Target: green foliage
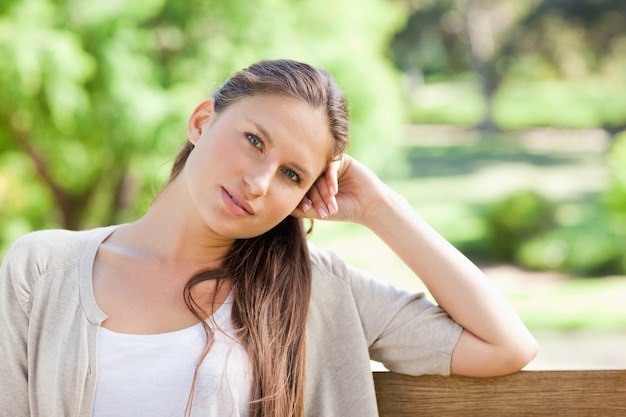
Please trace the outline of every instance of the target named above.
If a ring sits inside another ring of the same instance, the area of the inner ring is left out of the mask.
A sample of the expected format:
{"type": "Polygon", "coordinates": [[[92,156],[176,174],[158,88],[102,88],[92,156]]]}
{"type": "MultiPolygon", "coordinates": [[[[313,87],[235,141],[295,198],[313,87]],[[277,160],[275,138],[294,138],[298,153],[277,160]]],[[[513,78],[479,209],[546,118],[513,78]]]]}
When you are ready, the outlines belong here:
{"type": "Polygon", "coordinates": [[[464,25],[463,18],[457,10],[455,0],[440,0],[438,1],[420,2],[418,7],[409,15],[405,27],[396,33],[390,45],[390,50],[394,61],[399,68],[408,73],[416,70],[424,74],[450,74],[467,69],[466,52],[466,46],[459,42],[459,37],[464,25]],[[444,18],[447,14],[448,18],[444,18]]]}
{"type": "Polygon", "coordinates": [[[532,191],[521,191],[510,196],[492,206],[485,216],[486,232],[484,242],[479,242],[469,250],[477,251],[484,259],[510,262],[528,268],[540,270],[552,270],[580,276],[596,276],[616,274],[626,273],[626,229],[617,229],[613,221],[606,216],[606,212],[600,201],[590,205],[587,209],[583,210],[581,219],[571,224],[562,224],[559,220],[559,204],[551,201],[532,191]]]}
{"type": "Polygon", "coordinates": [[[527,267],[542,270],[555,270],[581,276],[599,276],[615,274],[623,274],[626,270],[626,258],[624,250],[624,236],[614,233],[604,221],[586,222],[575,227],[565,227],[556,229],[528,241],[523,244],[516,255],[517,264],[527,267]]]}
{"type": "Polygon", "coordinates": [[[556,222],[555,215],[555,205],[535,191],[520,191],[493,205],[486,216],[486,244],[488,248],[490,258],[503,261],[511,261],[515,260],[518,250],[527,242],[535,237],[544,233],[553,228],[556,222]]]}
{"type": "Polygon", "coordinates": [[[610,183],[606,201],[609,212],[616,227],[626,236],[626,132],[622,132],[615,137],[608,155],[608,163],[610,175],[610,183]]]}
{"type": "Polygon", "coordinates": [[[487,1],[447,0],[435,1],[405,1],[411,12],[405,27],[395,35],[390,46],[395,64],[404,71],[410,80],[410,94],[415,110],[411,113],[415,122],[438,123],[452,121],[459,124],[471,123],[490,129],[494,124],[504,128],[526,127],[530,124],[574,127],[605,126],[612,130],[622,128],[626,123],[626,111],[622,98],[626,89],[626,73],[622,70],[626,64],[626,3],[619,0],[534,0],[523,2],[511,0],[487,1]],[[432,94],[422,94],[420,90],[429,89],[429,76],[446,77],[451,89],[458,74],[473,71],[475,88],[471,93],[460,91],[455,102],[450,93],[434,103],[450,103],[452,116],[446,112],[448,105],[432,108],[432,94]],[[468,104],[479,99],[475,112],[460,111],[458,103],[468,104]]]}
{"type": "Polygon", "coordinates": [[[626,90],[626,84],[622,88],[616,87],[616,83],[609,79],[589,77],[584,80],[574,81],[559,79],[548,79],[539,81],[509,82],[502,85],[495,97],[494,104],[494,116],[499,126],[508,129],[517,129],[529,126],[548,126],[570,128],[591,128],[599,126],[605,126],[609,127],[618,126],[626,121],[626,103],[623,99],[623,95],[626,90]]]}
{"type": "Polygon", "coordinates": [[[494,205],[485,218],[487,233],[483,253],[488,259],[509,261],[528,268],[543,270],[554,270],[581,276],[597,276],[626,273],[626,135],[620,134],[615,139],[610,150],[608,158],[611,181],[604,200],[596,198],[586,204],[587,208],[580,210],[577,222],[560,221],[559,206],[531,192],[518,193],[494,205]]]}
{"type": "Polygon", "coordinates": [[[431,83],[420,88],[409,99],[410,113],[410,118],[413,123],[448,124],[461,125],[478,125],[485,115],[485,104],[474,76],[468,79],[449,79],[445,82],[431,83]]]}
{"type": "Polygon", "coordinates": [[[382,171],[388,164],[384,157],[392,155],[382,141],[395,140],[402,116],[396,74],[384,57],[385,45],[403,18],[396,6],[383,0],[374,0],[364,3],[357,0],[264,0],[252,6],[243,0],[223,1],[214,0],[178,2],[173,0],[153,0],[92,2],[87,0],[24,0],[0,2],[0,195],[0,250],[22,230],[53,226],[79,228],[131,220],[141,212],[167,174],[166,166],[186,136],[185,121],[194,106],[235,70],[261,59],[284,58],[301,59],[331,71],[350,98],[354,124],[352,153],[382,171]]]}
{"type": "MultiPolygon", "coordinates": [[[[511,80],[503,83],[494,96],[494,120],[501,129],[522,129],[527,127],[546,126],[577,129],[604,126],[608,128],[618,127],[626,121],[626,103],[623,99],[626,88],[626,84],[622,86],[609,79],[590,77],[584,80],[572,81],[560,79],[528,80],[523,81],[511,80]]],[[[426,123],[478,126],[485,114],[485,103],[475,77],[465,76],[430,82],[416,90],[409,99],[411,121],[415,123],[426,123]]]]}

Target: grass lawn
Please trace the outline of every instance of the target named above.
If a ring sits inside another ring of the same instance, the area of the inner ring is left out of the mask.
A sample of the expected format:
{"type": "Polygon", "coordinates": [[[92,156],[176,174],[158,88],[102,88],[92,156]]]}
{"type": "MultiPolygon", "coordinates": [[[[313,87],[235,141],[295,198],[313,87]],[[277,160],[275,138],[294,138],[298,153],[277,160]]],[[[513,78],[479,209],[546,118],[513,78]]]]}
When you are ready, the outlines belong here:
{"type": "Polygon", "coordinates": [[[608,331],[626,331],[626,308],[623,303],[626,298],[626,277],[605,277],[593,279],[572,279],[557,283],[531,286],[525,289],[519,288],[506,293],[508,298],[514,305],[526,324],[533,330],[558,330],[562,331],[579,330],[608,331]]]}

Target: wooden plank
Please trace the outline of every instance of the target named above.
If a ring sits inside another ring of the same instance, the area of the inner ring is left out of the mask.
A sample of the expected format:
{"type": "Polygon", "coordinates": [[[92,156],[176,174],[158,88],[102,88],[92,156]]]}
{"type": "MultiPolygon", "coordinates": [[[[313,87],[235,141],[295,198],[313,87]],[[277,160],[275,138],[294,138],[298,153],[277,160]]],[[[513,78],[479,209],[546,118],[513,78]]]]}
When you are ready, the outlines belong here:
{"type": "Polygon", "coordinates": [[[626,416],[626,370],[603,370],[601,371],[524,371],[502,377],[484,378],[428,376],[413,377],[389,372],[373,372],[378,401],[380,417],[421,417],[436,416],[440,417],[555,416],[579,417],[588,416],[626,416]]]}

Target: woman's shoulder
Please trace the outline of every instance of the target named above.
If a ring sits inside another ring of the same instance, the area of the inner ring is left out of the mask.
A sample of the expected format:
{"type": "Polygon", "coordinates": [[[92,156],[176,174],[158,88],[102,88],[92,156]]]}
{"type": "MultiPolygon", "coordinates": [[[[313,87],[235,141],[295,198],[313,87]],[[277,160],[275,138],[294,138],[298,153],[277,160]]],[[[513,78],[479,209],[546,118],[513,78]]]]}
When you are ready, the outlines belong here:
{"type": "Polygon", "coordinates": [[[339,253],[332,249],[322,248],[317,247],[309,242],[309,254],[311,261],[314,283],[321,279],[326,282],[333,282],[347,286],[354,286],[363,281],[369,281],[373,278],[370,273],[354,266],[347,262],[339,253]]]}
{"type": "Polygon", "coordinates": [[[338,253],[330,249],[323,249],[309,243],[309,254],[311,261],[312,268],[314,273],[321,273],[327,275],[335,275],[342,276],[341,270],[347,266],[338,253]]]}
{"type": "Polygon", "coordinates": [[[39,274],[43,274],[52,269],[77,263],[82,250],[92,238],[106,228],[99,228],[87,230],[77,231],[62,229],[50,229],[34,231],[26,234],[17,239],[10,247],[3,261],[5,263],[30,269],[35,268],[39,274]]]}
{"type": "Polygon", "coordinates": [[[67,251],[71,251],[75,245],[79,245],[84,241],[93,230],[79,231],[60,229],[44,229],[30,232],[18,238],[13,244],[9,250],[8,254],[23,253],[40,253],[53,252],[57,254],[67,251]]]}

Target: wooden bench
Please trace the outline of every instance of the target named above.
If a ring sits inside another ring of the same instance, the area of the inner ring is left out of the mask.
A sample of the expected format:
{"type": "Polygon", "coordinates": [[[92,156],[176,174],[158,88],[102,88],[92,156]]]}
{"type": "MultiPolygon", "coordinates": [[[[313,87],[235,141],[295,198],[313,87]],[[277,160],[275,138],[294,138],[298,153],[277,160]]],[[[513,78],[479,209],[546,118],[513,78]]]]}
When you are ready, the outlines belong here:
{"type": "Polygon", "coordinates": [[[389,372],[373,372],[377,395],[380,417],[418,417],[436,416],[440,417],[519,416],[565,416],[570,417],[593,416],[607,417],[614,416],[626,416],[626,370],[577,371],[524,371],[501,377],[484,378],[428,376],[413,377],[389,372]]]}

